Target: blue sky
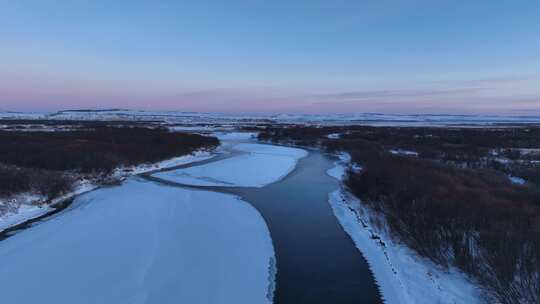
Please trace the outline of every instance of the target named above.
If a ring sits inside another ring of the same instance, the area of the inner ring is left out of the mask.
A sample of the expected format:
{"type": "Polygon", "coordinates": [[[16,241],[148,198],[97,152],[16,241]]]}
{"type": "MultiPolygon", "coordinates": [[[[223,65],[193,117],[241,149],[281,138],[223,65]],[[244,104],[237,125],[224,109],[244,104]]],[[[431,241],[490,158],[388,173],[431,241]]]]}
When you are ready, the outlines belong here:
{"type": "Polygon", "coordinates": [[[333,113],[367,112],[408,113],[471,113],[540,114],[540,1],[452,1],[448,0],[316,1],[104,1],[0,0],[0,110],[52,110],[68,108],[92,108],[115,107],[142,109],[232,112],[282,112],[333,113]]]}

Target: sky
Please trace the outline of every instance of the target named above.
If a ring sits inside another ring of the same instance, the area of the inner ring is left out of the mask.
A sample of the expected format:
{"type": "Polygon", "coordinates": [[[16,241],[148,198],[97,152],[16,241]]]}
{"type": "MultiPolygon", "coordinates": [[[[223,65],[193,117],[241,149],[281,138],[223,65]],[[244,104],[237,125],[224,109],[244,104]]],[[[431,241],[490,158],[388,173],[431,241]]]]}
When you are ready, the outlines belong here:
{"type": "Polygon", "coordinates": [[[207,1],[142,0],[0,0],[0,110],[19,111],[50,111],[87,108],[120,108],[146,110],[252,113],[349,113],[361,112],[540,115],[540,1],[500,0],[371,0],[303,0],[289,1],[252,0],[207,1]]]}

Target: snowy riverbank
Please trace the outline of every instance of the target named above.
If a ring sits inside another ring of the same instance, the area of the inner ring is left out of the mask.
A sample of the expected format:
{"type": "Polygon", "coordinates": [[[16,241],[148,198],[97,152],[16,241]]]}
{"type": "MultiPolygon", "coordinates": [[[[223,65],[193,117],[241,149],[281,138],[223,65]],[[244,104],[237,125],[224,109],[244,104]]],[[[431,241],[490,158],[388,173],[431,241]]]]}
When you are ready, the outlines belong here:
{"type": "Polygon", "coordinates": [[[218,193],[163,186],[137,180],[128,180],[121,186],[96,190],[78,197],[72,205],[58,216],[6,239],[0,245],[0,259],[10,262],[0,267],[0,285],[2,289],[2,300],[8,303],[35,303],[54,298],[55,303],[271,303],[275,260],[273,248],[268,229],[261,215],[250,205],[236,197],[218,193]]]}
{"type": "MultiPolygon", "coordinates": [[[[420,257],[409,248],[394,241],[385,227],[383,219],[379,217],[351,194],[342,188],[329,194],[329,202],[335,214],[343,228],[350,236],[368,262],[381,291],[386,304],[428,304],[437,303],[444,304],[467,303],[481,303],[482,296],[480,290],[462,273],[454,269],[446,271],[429,261],[420,257]]],[[[328,170],[327,174],[340,180],[344,177],[347,158],[343,157],[341,162],[336,163],[336,167],[328,170]]]]}
{"type": "Polygon", "coordinates": [[[233,145],[232,149],[241,153],[239,155],[219,161],[209,163],[204,165],[157,173],[152,176],[182,184],[202,186],[257,187],[261,187],[277,181],[289,174],[296,166],[298,160],[306,156],[307,152],[301,149],[270,145],[263,144],[243,143],[233,145]]]}
{"type": "MultiPolygon", "coordinates": [[[[73,190],[55,199],[48,203],[45,203],[46,199],[41,195],[30,193],[22,193],[8,198],[0,199],[0,209],[5,208],[6,212],[0,214],[0,232],[4,230],[22,223],[44,215],[54,210],[54,205],[72,198],[76,196],[93,190],[99,187],[99,182],[88,179],[84,179],[75,183],[73,190]]],[[[124,179],[130,176],[161,169],[173,167],[193,162],[205,160],[213,157],[215,155],[205,151],[198,151],[192,154],[177,157],[152,164],[143,164],[136,166],[117,168],[112,175],[112,179],[124,179]]]]}

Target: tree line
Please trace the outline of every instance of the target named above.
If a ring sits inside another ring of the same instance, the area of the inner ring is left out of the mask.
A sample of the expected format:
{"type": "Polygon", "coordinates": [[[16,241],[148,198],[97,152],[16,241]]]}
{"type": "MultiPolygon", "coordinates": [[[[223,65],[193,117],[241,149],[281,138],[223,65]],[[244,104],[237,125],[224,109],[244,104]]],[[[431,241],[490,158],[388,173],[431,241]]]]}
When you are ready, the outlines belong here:
{"type": "Polygon", "coordinates": [[[213,148],[219,144],[217,138],[194,134],[171,132],[165,129],[157,128],[129,127],[114,127],[97,125],[97,127],[70,131],[42,132],[26,132],[0,131],[0,197],[4,197],[18,193],[32,191],[51,199],[70,190],[77,177],[88,175],[98,175],[105,176],[113,171],[116,167],[137,165],[143,163],[151,163],[191,153],[197,150],[205,148],[213,148]]]}

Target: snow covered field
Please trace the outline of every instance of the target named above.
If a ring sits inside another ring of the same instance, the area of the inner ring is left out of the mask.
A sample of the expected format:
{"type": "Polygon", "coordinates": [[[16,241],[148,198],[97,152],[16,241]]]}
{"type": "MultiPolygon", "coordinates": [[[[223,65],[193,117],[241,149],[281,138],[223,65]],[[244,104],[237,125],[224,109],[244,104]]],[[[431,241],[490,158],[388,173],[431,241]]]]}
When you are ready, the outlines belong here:
{"type": "MultiPolygon", "coordinates": [[[[376,216],[356,198],[342,188],[329,194],[329,202],[338,220],[344,229],[351,237],[356,245],[368,262],[378,284],[385,303],[390,304],[450,304],[465,303],[469,304],[480,303],[482,296],[480,291],[465,275],[454,269],[447,272],[441,269],[436,265],[429,261],[420,257],[406,246],[394,242],[390,236],[389,232],[384,229],[378,229],[379,225],[373,225],[372,221],[376,216]]],[[[344,175],[344,161],[336,163],[335,167],[327,171],[327,174],[341,180],[344,175]]],[[[379,224],[385,220],[379,218],[379,224]]]]}
{"type": "Polygon", "coordinates": [[[307,155],[306,151],[301,149],[261,144],[242,143],[234,145],[232,149],[242,152],[240,155],[219,161],[210,163],[204,165],[171,171],[161,172],[153,175],[156,177],[182,184],[204,186],[224,186],[261,187],[279,180],[291,172],[295,167],[298,160],[307,155]]]}
{"type": "Polygon", "coordinates": [[[234,196],[210,192],[162,186],[148,182],[128,180],[122,186],[100,189],[81,196],[64,212],[43,223],[16,234],[0,243],[0,259],[5,262],[0,267],[1,302],[11,303],[166,303],[272,303],[274,252],[268,229],[262,217],[252,206],[234,196]]]}
{"type": "Polygon", "coordinates": [[[39,119],[62,120],[99,120],[154,121],[158,120],[174,124],[181,124],[182,126],[175,127],[176,130],[191,130],[190,125],[196,126],[199,131],[204,124],[218,124],[227,126],[231,129],[238,125],[255,125],[268,122],[284,124],[339,125],[360,124],[378,126],[437,126],[460,125],[473,125],[480,126],[485,125],[508,124],[520,125],[540,122],[540,116],[530,115],[476,115],[398,114],[361,113],[321,115],[297,114],[270,114],[266,115],[248,114],[239,114],[192,112],[183,112],[173,111],[165,112],[112,109],[110,110],[70,110],[53,113],[0,112],[0,119],[39,119]]]}

